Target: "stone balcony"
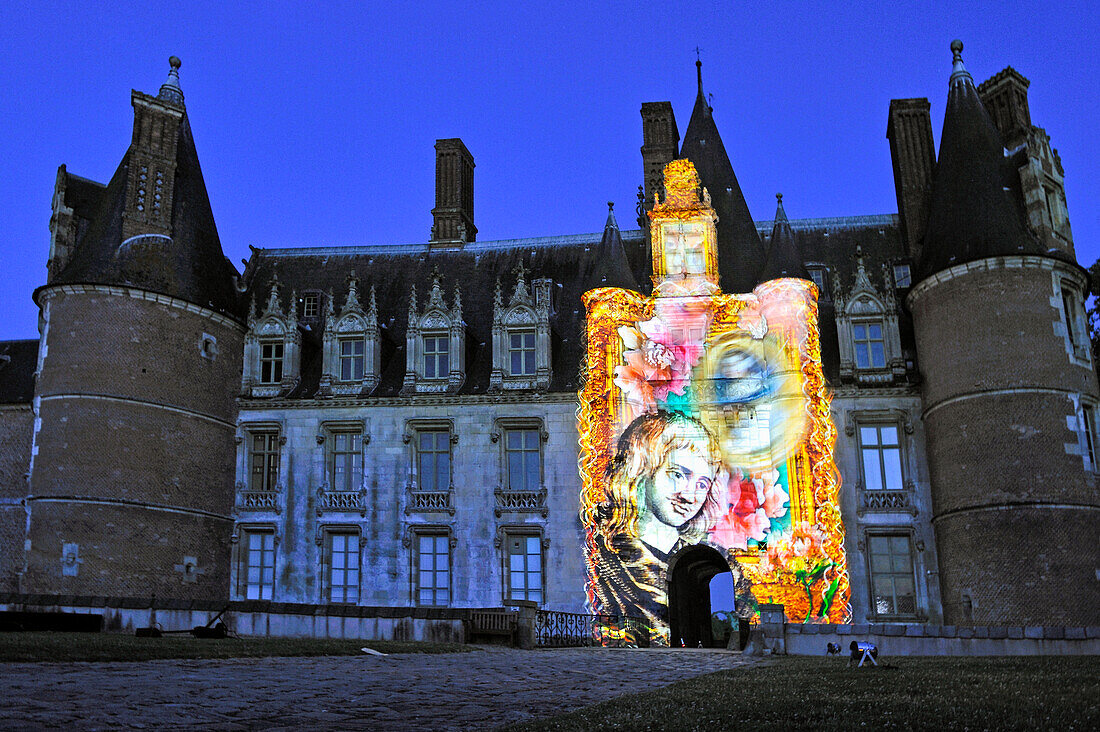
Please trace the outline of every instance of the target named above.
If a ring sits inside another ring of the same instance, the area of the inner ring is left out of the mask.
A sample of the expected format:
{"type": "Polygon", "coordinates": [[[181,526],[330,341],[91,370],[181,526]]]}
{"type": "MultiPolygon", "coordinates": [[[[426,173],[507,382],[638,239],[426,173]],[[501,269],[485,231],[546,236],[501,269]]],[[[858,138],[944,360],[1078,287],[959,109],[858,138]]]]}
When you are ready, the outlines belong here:
{"type": "Polygon", "coordinates": [[[547,497],[547,491],[544,485],[537,490],[511,490],[498,486],[495,490],[495,515],[499,518],[505,513],[538,513],[544,518],[548,516],[547,497]]]}

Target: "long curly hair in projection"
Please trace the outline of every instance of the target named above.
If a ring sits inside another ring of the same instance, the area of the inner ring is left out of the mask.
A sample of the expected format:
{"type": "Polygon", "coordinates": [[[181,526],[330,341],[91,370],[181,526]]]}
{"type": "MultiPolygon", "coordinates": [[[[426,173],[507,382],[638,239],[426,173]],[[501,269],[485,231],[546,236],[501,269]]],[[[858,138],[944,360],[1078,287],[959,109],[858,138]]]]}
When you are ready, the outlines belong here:
{"type": "MultiPolygon", "coordinates": [[[[645,492],[657,473],[666,463],[670,454],[676,450],[686,450],[704,456],[717,473],[721,468],[720,451],[716,439],[699,420],[677,411],[659,411],[640,416],[632,422],[619,439],[615,455],[609,464],[604,485],[604,494],[593,512],[593,529],[606,540],[610,541],[621,536],[638,537],[640,519],[645,511],[645,492]]],[[[680,528],[682,538],[690,543],[705,539],[707,529],[713,526],[722,511],[713,485],[699,513],[680,528]]]]}

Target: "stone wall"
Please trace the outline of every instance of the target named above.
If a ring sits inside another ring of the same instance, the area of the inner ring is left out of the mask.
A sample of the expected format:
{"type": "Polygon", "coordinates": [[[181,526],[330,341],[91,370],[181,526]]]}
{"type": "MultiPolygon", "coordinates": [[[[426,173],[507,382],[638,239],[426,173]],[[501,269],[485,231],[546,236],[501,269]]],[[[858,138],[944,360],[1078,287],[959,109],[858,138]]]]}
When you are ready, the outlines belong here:
{"type": "MultiPolygon", "coordinates": [[[[851,641],[869,642],[878,646],[880,663],[899,656],[992,656],[1015,655],[1100,655],[1100,627],[1024,626],[963,627],[915,624],[903,625],[862,624],[844,625],[810,625],[786,624],[783,640],[787,655],[825,655],[828,642],[838,644],[846,658],[851,641]]],[[[774,644],[776,639],[769,637],[768,642],[774,644]]]]}
{"type": "Polygon", "coordinates": [[[29,404],[0,405],[0,591],[17,591],[19,574],[23,567],[23,545],[26,527],[26,513],[23,501],[27,494],[26,474],[30,464],[33,414],[29,404]]]}

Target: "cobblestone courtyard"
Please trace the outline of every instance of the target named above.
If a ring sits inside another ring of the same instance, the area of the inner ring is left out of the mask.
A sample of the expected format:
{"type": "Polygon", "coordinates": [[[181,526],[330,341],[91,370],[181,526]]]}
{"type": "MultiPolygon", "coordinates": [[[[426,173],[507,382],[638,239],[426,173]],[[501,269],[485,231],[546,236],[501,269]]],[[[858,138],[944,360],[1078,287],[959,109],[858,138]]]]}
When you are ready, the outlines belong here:
{"type": "Polygon", "coordinates": [[[751,663],[739,654],[718,650],[623,650],[589,649],[535,650],[489,649],[457,654],[402,654],[386,656],[204,660],[165,660],[125,663],[0,663],[0,730],[23,730],[57,727],[86,730],[119,728],[284,729],[314,728],[392,730],[482,729],[573,710],[626,693],[650,690],[685,678],[751,663]]]}

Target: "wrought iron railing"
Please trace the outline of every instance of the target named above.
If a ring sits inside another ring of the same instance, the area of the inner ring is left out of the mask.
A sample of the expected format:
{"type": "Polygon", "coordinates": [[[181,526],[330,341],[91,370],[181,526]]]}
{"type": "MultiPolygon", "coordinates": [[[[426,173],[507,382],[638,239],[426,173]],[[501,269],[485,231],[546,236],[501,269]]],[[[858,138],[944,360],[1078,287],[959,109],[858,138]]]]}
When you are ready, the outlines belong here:
{"type": "Polygon", "coordinates": [[[642,618],[601,614],[585,614],[538,610],[535,619],[535,638],[537,647],[632,646],[649,646],[650,629],[642,618]]]}

